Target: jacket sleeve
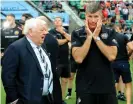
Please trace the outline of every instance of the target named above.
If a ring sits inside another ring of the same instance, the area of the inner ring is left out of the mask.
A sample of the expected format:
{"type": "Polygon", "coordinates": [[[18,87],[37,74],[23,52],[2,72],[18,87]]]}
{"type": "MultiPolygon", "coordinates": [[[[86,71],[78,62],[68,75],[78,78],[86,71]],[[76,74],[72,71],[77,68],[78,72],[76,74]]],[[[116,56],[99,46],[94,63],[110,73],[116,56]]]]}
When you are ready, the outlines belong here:
{"type": "Polygon", "coordinates": [[[81,41],[80,43],[80,38],[77,33],[78,32],[73,31],[71,37],[72,41],[71,39],[72,49],[74,47],[78,47],[82,46],[81,41]]]}
{"type": "Polygon", "coordinates": [[[6,93],[7,101],[7,102],[11,102],[16,100],[17,98],[18,100],[18,95],[16,82],[17,76],[17,72],[19,61],[19,57],[17,52],[14,47],[15,46],[10,45],[5,52],[3,57],[2,60],[2,75],[1,75],[4,88],[6,93]]]}

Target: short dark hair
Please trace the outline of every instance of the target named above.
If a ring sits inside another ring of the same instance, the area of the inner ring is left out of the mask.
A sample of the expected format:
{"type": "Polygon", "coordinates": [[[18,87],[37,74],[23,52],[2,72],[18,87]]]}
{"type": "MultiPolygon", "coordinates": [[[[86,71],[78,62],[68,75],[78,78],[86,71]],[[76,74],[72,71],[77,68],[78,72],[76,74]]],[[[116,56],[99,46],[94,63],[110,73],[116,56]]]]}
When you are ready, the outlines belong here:
{"type": "Polygon", "coordinates": [[[60,18],[61,20],[63,19],[59,16],[57,16],[53,19],[60,18]]]}
{"type": "Polygon", "coordinates": [[[34,17],[32,15],[28,13],[24,13],[22,16],[26,18],[26,20],[34,17]]]}
{"type": "Polygon", "coordinates": [[[101,7],[100,1],[89,1],[86,8],[86,13],[90,12],[91,13],[95,13],[100,10],[102,10],[102,5],[101,7]]]}
{"type": "Polygon", "coordinates": [[[59,16],[58,16],[54,18],[54,22],[56,18],[60,18],[63,23],[63,18],[59,16]]]}
{"type": "Polygon", "coordinates": [[[12,14],[7,14],[6,18],[8,16],[14,17],[15,19],[15,15],[11,13],[12,14]]]}

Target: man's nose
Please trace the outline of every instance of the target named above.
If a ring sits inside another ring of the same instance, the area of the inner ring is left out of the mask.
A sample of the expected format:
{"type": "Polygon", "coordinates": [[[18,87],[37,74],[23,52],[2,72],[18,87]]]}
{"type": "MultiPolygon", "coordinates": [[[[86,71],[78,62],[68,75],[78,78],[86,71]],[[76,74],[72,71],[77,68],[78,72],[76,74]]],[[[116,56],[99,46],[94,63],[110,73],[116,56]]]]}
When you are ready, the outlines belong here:
{"type": "Polygon", "coordinates": [[[92,18],[92,22],[96,22],[95,18],[92,18]]]}

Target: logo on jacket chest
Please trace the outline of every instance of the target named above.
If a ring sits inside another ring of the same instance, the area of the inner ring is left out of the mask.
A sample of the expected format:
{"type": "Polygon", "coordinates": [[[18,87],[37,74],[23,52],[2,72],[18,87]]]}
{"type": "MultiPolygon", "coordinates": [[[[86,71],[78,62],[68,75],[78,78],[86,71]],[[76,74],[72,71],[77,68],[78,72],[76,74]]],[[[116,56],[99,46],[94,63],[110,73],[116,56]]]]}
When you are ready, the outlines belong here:
{"type": "Polygon", "coordinates": [[[107,39],[108,37],[108,33],[102,33],[101,36],[102,39],[107,39]]]}
{"type": "Polygon", "coordinates": [[[82,36],[78,36],[82,38],[86,38],[86,35],[80,35],[82,36]]]}

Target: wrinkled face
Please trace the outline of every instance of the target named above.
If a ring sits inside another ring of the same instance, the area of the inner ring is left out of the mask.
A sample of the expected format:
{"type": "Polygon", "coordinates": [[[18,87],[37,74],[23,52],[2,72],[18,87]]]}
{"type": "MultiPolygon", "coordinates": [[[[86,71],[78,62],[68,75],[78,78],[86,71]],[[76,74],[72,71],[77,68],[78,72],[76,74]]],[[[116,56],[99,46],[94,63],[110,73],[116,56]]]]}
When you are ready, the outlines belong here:
{"type": "Polygon", "coordinates": [[[44,41],[45,37],[47,34],[48,33],[46,25],[39,23],[38,22],[37,26],[36,26],[31,29],[30,30],[29,35],[31,36],[33,43],[34,41],[37,45],[41,45],[44,41]]]}
{"type": "Polygon", "coordinates": [[[95,12],[97,13],[86,13],[86,18],[88,22],[88,25],[89,29],[94,30],[95,30],[95,29],[97,25],[98,20],[101,19],[102,21],[102,12],[100,11],[95,12]]]}
{"type": "Polygon", "coordinates": [[[62,26],[62,22],[61,18],[55,18],[54,22],[55,26],[55,27],[60,26],[62,26]]]}
{"type": "Polygon", "coordinates": [[[8,21],[10,26],[12,26],[15,22],[15,18],[11,16],[7,16],[6,19],[6,21],[8,21]]]}

